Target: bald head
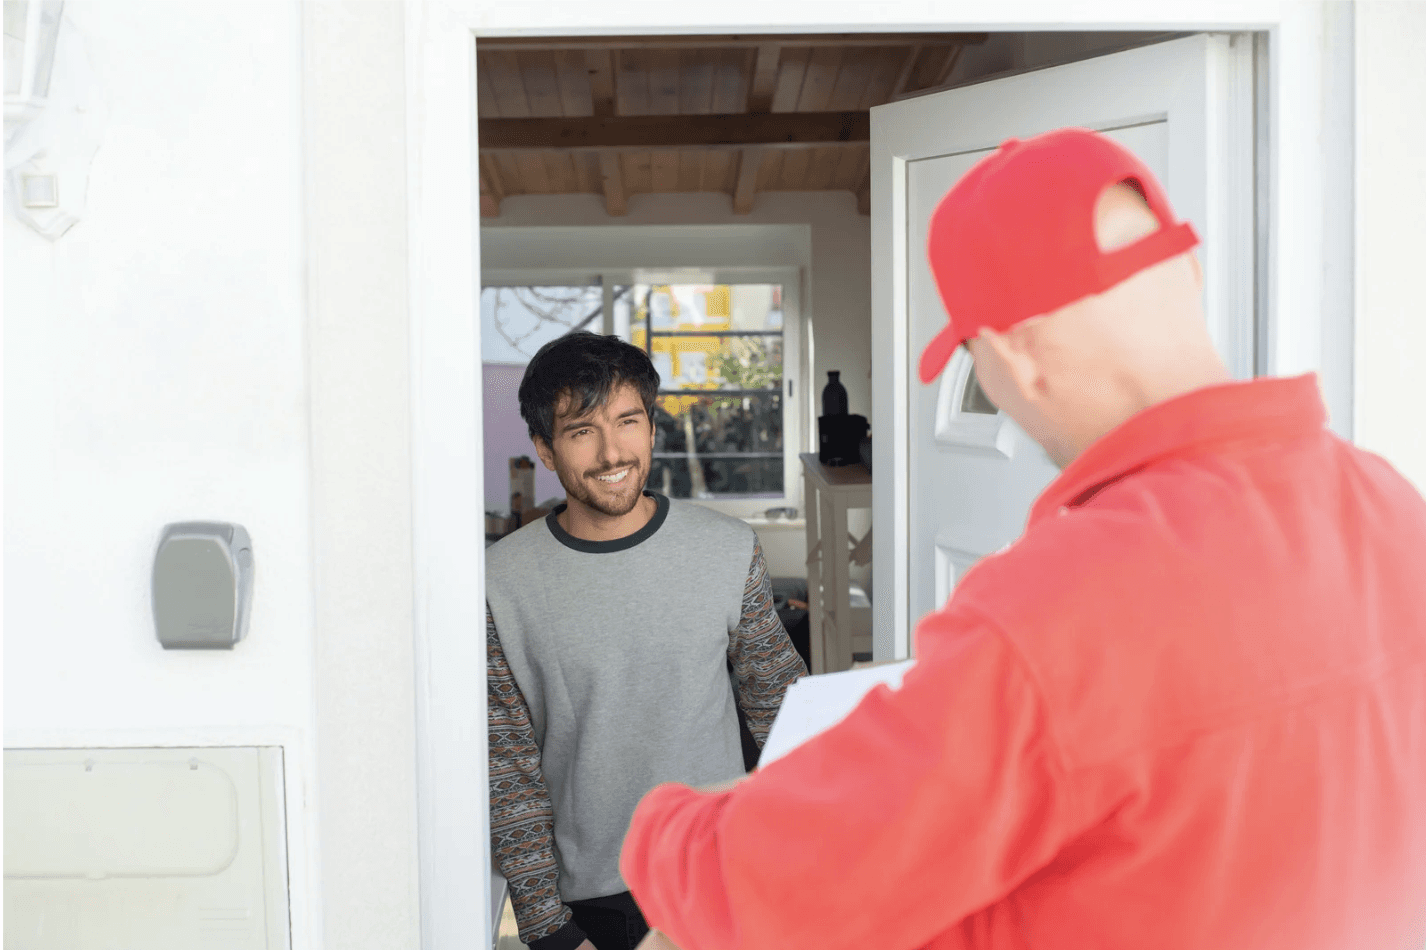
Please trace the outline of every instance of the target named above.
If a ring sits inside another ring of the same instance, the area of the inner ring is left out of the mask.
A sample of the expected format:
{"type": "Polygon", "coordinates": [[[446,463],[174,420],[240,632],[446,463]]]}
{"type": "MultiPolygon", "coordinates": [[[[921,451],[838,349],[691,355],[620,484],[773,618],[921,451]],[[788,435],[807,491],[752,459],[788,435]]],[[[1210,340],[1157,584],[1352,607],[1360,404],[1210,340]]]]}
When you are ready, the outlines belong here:
{"type": "MultiPolygon", "coordinates": [[[[1062,468],[1091,443],[1142,409],[1197,388],[1227,381],[1229,377],[1209,338],[1201,307],[1201,272],[1192,253],[1184,253],[1142,270],[1100,294],[1090,295],[1052,312],[1025,320],[1000,333],[987,329],[969,343],[980,381],[988,396],[1015,419],[1062,468]]],[[[1095,238],[1103,252],[1127,246],[1158,230],[1160,224],[1139,193],[1126,183],[1107,187],[1095,206],[1095,238]]]]}
{"type": "Polygon", "coordinates": [[[1101,251],[1109,251],[1132,243],[1156,231],[1159,227],[1159,223],[1138,191],[1128,184],[1116,184],[1106,189],[1098,199],[1095,209],[1095,236],[1101,251]]]}

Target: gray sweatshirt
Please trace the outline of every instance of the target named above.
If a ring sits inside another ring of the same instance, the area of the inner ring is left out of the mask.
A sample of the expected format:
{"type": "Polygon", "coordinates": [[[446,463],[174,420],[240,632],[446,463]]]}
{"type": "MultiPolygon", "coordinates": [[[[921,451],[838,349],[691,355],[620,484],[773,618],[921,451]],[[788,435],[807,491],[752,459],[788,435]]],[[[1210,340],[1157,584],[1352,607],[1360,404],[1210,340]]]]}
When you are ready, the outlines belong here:
{"type": "Polygon", "coordinates": [[[568,921],[568,912],[550,899],[520,890],[549,890],[549,869],[532,875],[540,849],[527,847],[540,836],[540,800],[546,796],[551,814],[559,899],[569,902],[626,891],[617,867],[622,840],[639,799],[660,781],[705,785],[744,773],[734,693],[727,670],[731,659],[749,728],[761,744],[787,686],[805,671],[771,606],[770,588],[755,534],[746,524],[698,505],[655,496],[658,511],[648,525],[627,539],[587,543],[561,530],[555,513],[495,544],[487,553],[488,645],[491,652],[491,809],[497,861],[511,885],[524,940],[551,934],[568,921]],[[502,841],[501,830],[525,829],[502,841]]]}

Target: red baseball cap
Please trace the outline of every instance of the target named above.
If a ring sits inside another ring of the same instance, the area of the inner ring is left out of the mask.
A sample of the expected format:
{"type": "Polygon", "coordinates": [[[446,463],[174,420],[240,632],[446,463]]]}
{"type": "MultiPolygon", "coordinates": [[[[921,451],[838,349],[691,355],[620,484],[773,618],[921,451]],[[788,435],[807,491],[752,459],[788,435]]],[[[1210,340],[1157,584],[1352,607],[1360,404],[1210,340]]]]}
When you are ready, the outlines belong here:
{"type": "Polygon", "coordinates": [[[1009,139],[962,177],[938,204],[929,227],[928,252],[933,276],[950,321],[922,352],[919,370],[922,383],[930,383],[943,369],[958,346],[987,326],[1000,332],[1027,318],[1047,313],[1087,296],[1102,292],[1145,268],[1191,249],[1199,240],[1188,222],[1177,223],[1160,184],[1137,156],[1109,138],[1087,129],[1065,128],[1023,140],[1009,139]],[[1122,182],[1136,187],[1161,225],[1159,230],[1123,247],[1101,252],[1094,231],[1094,206],[1106,187],[1122,182]]]}

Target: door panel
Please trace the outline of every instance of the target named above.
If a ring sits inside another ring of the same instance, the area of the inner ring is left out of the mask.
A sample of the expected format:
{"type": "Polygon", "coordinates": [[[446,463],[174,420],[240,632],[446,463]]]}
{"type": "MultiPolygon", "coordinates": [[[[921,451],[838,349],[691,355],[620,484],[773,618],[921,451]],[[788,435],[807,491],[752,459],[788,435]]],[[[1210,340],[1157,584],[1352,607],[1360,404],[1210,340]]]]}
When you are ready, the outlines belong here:
{"type": "MultiPolygon", "coordinates": [[[[963,347],[935,384],[911,389],[910,491],[920,513],[910,521],[911,616],[920,617],[944,604],[953,583],[940,564],[956,565],[955,576],[960,576],[975,560],[1010,543],[1019,534],[1031,504],[1058,471],[1043,450],[1003,413],[966,411],[976,406],[973,366],[968,352],[963,347]]],[[[936,203],[991,148],[907,162],[908,219],[912,235],[926,235],[936,203]]],[[[909,299],[911,352],[916,355],[947,322],[926,255],[910,256],[909,299]]],[[[1102,131],[1139,154],[1158,178],[1166,178],[1167,124],[1163,120],[1102,131]]]]}
{"type": "Polygon", "coordinates": [[[877,386],[874,407],[878,470],[874,514],[877,525],[873,647],[878,660],[910,655],[910,631],[920,617],[941,605],[973,562],[1018,537],[1034,498],[1057,473],[1044,451],[978,393],[969,355],[962,347],[936,382],[922,387],[914,371],[920,351],[946,321],[925,254],[925,237],[936,203],[967,170],[1009,136],[1024,138],[1064,125],[1096,128],[1134,150],[1162,181],[1179,216],[1192,222],[1203,242],[1197,252],[1205,274],[1205,312],[1211,333],[1236,377],[1250,376],[1253,363],[1253,239],[1251,194],[1252,156],[1237,146],[1252,136],[1252,101],[1223,91],[1250,89],[1252,44],[1226,35],[1200,35],[884,106],[872,110],[874,368],[892,382],[877,386]]]}

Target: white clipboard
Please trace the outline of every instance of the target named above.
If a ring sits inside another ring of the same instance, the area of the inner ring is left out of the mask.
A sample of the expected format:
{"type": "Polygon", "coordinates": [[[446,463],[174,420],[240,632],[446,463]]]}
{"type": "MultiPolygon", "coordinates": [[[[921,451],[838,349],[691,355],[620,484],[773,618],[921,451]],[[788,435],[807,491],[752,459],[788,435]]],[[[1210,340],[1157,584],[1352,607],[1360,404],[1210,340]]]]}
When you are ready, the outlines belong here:
{"type": "Polygon", "coordinates": [[[761,753],[759,767],[765,766],[786,754],[809,739],[843,720],[874,687],[883,683],[894,689],[899,687],[906,672],[916,661],[907,660],[839,672],[804,677],[790,686],[761,753]]]}

